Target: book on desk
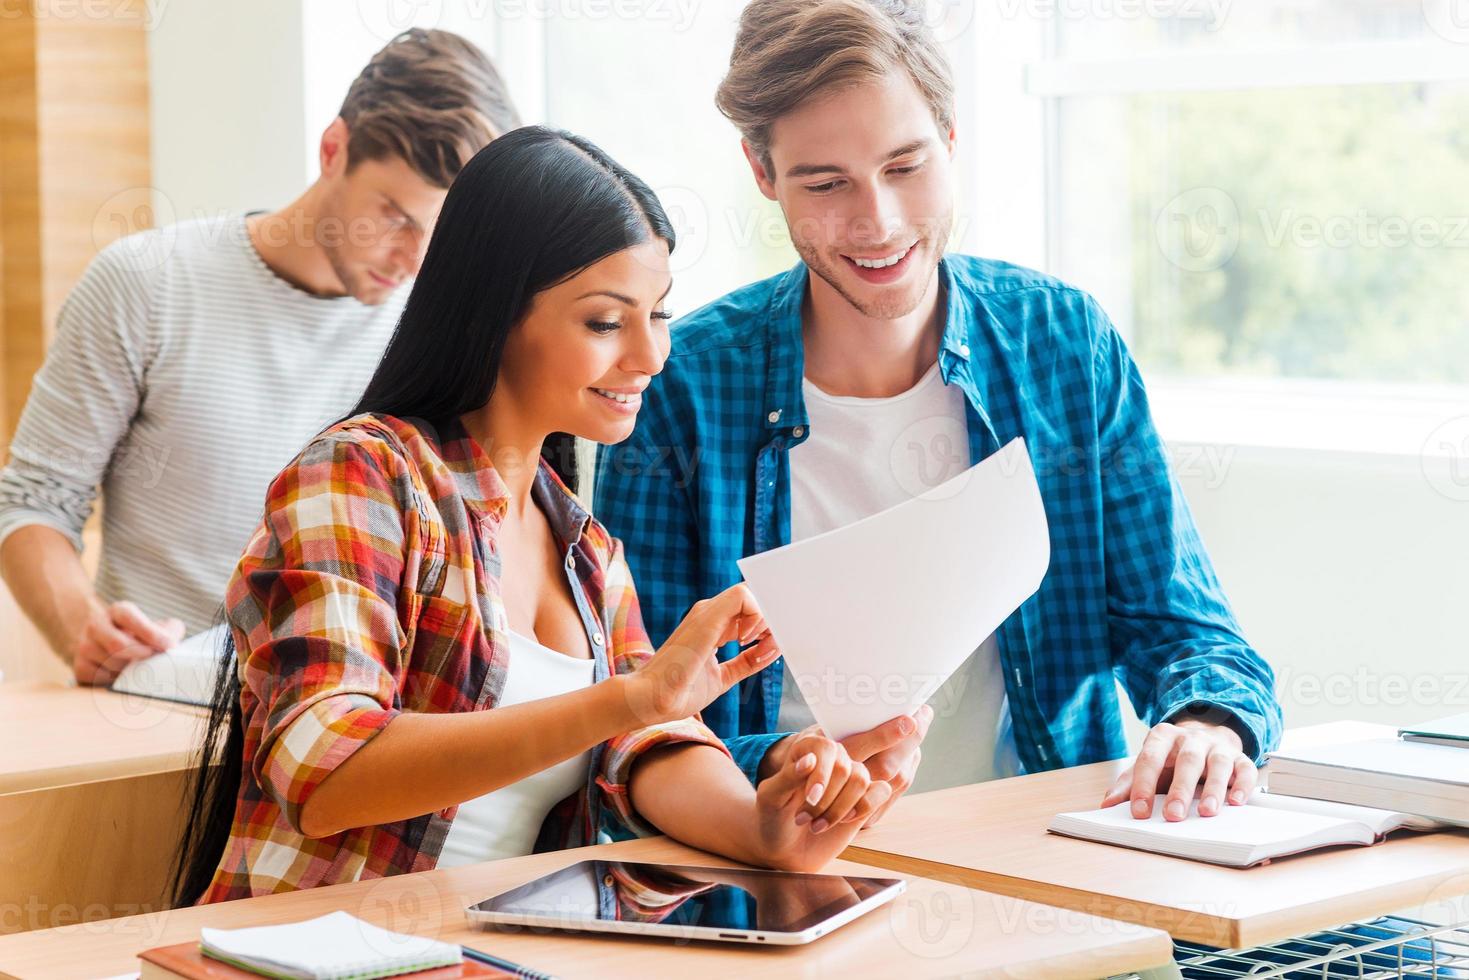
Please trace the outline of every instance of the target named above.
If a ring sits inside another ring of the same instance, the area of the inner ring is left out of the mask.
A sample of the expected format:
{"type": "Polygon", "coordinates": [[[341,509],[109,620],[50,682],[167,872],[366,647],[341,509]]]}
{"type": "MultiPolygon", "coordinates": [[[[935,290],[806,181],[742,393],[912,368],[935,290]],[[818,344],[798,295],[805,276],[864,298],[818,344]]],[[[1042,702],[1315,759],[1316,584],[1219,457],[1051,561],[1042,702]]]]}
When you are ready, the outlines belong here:
{"type": "Polygon", "coordinates": [[[1063,813],[1054,818],[1048,828],[1052,833],[1234,867],[1248,867],[1281,857],[1329,846],[1372,845],[1394,831],[1432,831],[1454,826],[1469,827],[1469,746],[1442,741],[1458,729],[1455,724],[1438,723],[1399,731],[1405,737],[1346,740],[1270,753],[1265,771],[1268,791],[1257,791],[1244,806],[1224,806],[1216,816],[1200,818],[1196,799],[1186,820],[1171,822],[1162,818],[1164,796],[1157,797],[1151,819],[1133,819],[1128,801],[1106,809],[1063,813]],[[1406,734],[1419,732],[1438,737],[1433,740],[1407,738],[1406,734]]]}
{"type": "Polygon", "coordinates": [[[1371,845],[1395,830],[1431,831],[1443,826],[1437,822],[1407,813],[1258,792],[1244,805],[1223,806],[1216,816],[1200,817],[1197,800],[1192,801],[1189,815],[1182,821],[1167,821],[1163,815],[1165,796],[1157,795],[1150,818],[1134,819],[1128,801],[1106,808],[1058,814],[1047,827],[1050,833],[1237,868],[1251,867],[1273,859],[1325,847],[1343,845],[1371,845]]]}

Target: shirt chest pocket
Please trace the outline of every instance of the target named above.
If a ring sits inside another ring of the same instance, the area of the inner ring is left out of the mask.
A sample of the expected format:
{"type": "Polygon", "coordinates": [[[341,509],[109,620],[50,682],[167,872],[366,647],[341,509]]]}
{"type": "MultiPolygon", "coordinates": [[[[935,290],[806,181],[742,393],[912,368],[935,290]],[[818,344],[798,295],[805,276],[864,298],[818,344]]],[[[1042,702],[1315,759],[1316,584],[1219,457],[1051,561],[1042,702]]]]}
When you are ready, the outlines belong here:
{"type": "MultiPolygon", "coordinates": [[[[473,651],[473,638],[466,635],[474,618],[464,570],[447,561],[442,547],[431,546],[425,549],[418,577],[411,656],[412,670],[430,689],[444,684],[464,692],[471,690],[465,675],[470,671],[473,651]]],[[[420,698],[426,708],[443,707],[442,694],[437,697],[426,694],[420,698]]]]}
{"type": "Polygon", "coordinates": [[[411,661],[415,672],[441,683],[448,683],[464,690],[463,675],[469,669],[472,650],[472,638],[466,635],[472,618],[469,605],[439,596],[421,596],[415,625],[411,661]]]}

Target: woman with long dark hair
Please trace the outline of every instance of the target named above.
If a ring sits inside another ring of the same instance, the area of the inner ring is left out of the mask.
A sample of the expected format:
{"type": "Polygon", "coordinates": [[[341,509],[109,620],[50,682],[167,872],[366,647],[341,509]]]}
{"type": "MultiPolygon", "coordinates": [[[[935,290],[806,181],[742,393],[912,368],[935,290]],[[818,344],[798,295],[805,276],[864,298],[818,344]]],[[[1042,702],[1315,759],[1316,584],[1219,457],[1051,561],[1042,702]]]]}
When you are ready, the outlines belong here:
{"type": "Polygon", "coordinates": [[[643,389],[668,356],[669,221],[649,188],[584,139],[537,126],[504,134],[473,158],[452,184],[396,334],[352,416],[324,431],[272,482],[261,522],[227,588],[229,644],[195,783],[174,885],[176,903],[209,902],[591,843],[603,829],[665,834],[749,863],[814,868],[835,856],[890,792],[836,743],[813,734],[800,735],[783,769],[753,788],[696,712],[779,654],[752,597],[740,586],[697,605],[661,650],[651,650],[621,548],[573,497],[575,435],[610,444],[630,435],[643,389]],[[722,664],[714,650],[738,637],[745,649],[722,664]]]}

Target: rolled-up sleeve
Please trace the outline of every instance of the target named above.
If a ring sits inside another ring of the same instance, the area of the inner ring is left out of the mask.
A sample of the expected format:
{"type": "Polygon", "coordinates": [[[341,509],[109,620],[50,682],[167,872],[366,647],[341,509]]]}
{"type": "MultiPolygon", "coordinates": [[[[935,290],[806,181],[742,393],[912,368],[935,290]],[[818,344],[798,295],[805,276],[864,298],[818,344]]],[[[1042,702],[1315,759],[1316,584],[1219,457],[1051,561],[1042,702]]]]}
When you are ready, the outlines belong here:
{"type": "MultiPolygon", "coordinates": [[[[730,756],[727,746],[696,716],[639,728],[611,740],[606,747],[598,780],[610,813],[631,832],[642,837],[662,833],[638,815],[631,801],[628,786],[635,763],[645,753],[657,747],[681,743],[709,745],[730,756]]],[[[611,539],[610,559],[606,562],[604,595],[612,665],[615,673],[631,673],[652,656],[654,651],[643,624],[638,601],[620,541],[611,539]]]]}
{"type": "Polygon", "coordinates": [[[403,673],[406,639],[398,610],[409,532],[417,523],[403,516],[411,495],[400,459],[384,446],[354,439],[349,433],[336,433],[313,442],[270,486],[263,521],[231,581],[228,604],[240,660],[247,761],[261,789],[277,803],[292,828],[300,833],[300,813],[322,780],[381,731],[400,713],[399,683],[403,673]]]}

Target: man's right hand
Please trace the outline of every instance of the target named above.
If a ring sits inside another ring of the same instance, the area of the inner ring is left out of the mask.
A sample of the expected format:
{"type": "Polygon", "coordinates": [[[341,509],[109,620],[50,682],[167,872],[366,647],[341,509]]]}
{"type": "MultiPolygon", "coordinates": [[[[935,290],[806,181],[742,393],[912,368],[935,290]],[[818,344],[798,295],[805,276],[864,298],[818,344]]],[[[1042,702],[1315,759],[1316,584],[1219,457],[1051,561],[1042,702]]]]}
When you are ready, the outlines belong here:
{"type": "Polygon", "coordinates": [[[864,764],[851,758],[842,745],[810,729],[791,738],[782,769],[757,787],[753,853],[760,864],[792,871],[818,871],[841,853],[871,815],[885,804],[893,792],[889,783],[873,780],[864,764]]]}
{"type": "Polygon", "coordinates": [[[155,620],[143,613],[135,603],[124,600],[106,605],[96,601],[77,641],[73,659],[73,670],[78,682],[87,685],[108,685],[131,663],[167,650],[184,638],[185,626],[181,620],[174,618],[155,620]]]}
{"type": "MultiPolygon", "coordinates": [[[[886,801],[864,819],[863,827],[870,827],[880,821],[892,804],[903,795],[912,784],[921,760],[921,746],[934,716],[932,707],[925,703],[912,716],[901,715],[867,731],[849,736],[840,742],[852,760],[864,763],[874,781],[888,782],[893,791],[886,801]]],[[[761,781],[783,768],[792,744],[801,736],[822,733],[819,725],[813,725],[796,735],[788,736],[771,746],[760,766],[759,777],[761,781]]]]}

